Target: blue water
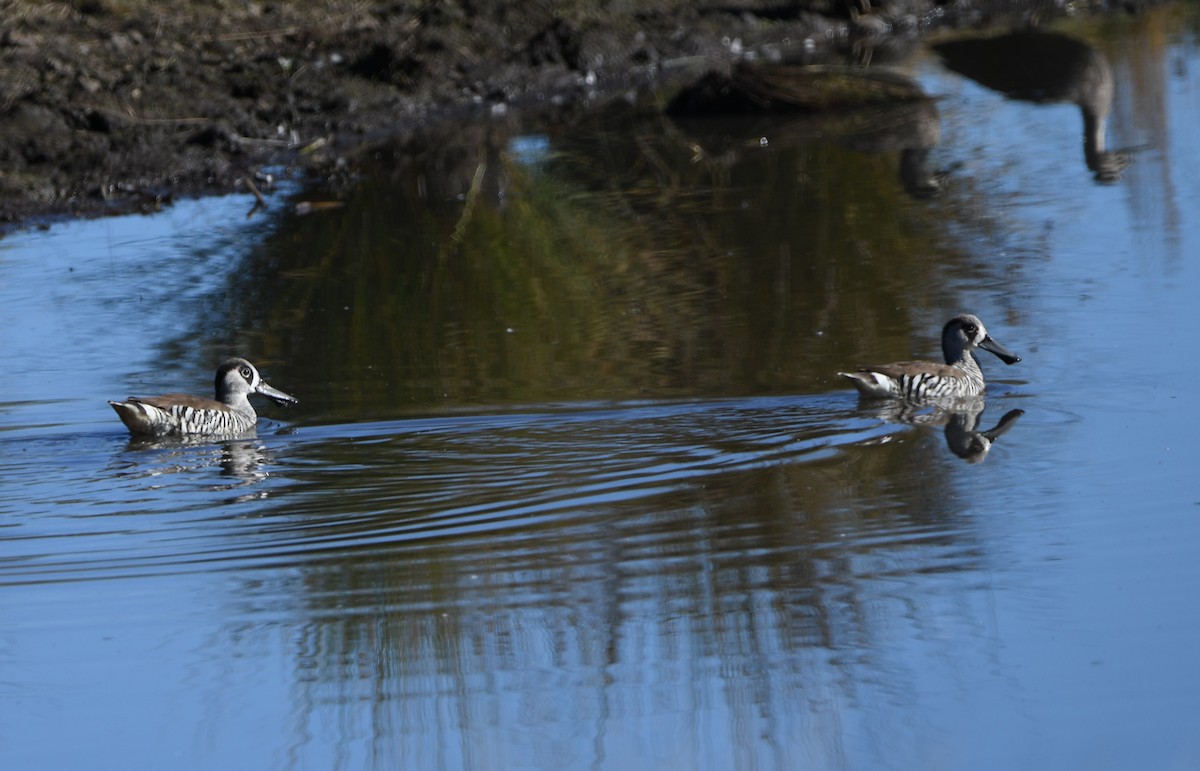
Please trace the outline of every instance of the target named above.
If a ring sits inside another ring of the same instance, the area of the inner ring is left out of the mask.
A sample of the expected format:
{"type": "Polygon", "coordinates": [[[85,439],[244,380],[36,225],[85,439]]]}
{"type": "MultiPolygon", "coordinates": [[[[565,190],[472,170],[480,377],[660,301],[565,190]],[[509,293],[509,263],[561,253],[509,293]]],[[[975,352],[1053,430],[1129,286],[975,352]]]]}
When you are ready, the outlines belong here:
{"type": "MultiPolygon", "coordinates": [[[[795,283],[741,308],[738,284],[624,285],[604,262],[576,288],[587,319],[520,317],[523,307],[563,309],[506,274],[520,299],[481,319],[466,299],[489,296],[465,271],[462,297],[442,295],[396,330],[376,328],[373,346],[341,336],[345,313],[366,313],[367,287],[324,286],[305,307],[312,325],[289,326],[270,294],[308,285],[313,268],[289,262],[300,226],[363,254],[377,236],[369,216],[288,223],[287,202],[313,193],[289,187],[267,215],[248,220],[249,196],[179,203],[161,215],[58,224],[0,240],[0,662],[0,760],[5,768],[454,768],[1175,769],[1200,765],[1200,672],[1195,665],[1200,505],[1192,395],[1199,377],[1200,160],[1195,42],[1166,14],[1106,25],[1071,28],[1109,56],[1117,83],[1109,145],[1134,151],[1120,182],[1098,184],[1084,166],[1078,107],[1010,101],[920,55],[903,65],[938,102],[942,125],[934,163],[951,170],[946,192],[929,202],[861,201],[865,222],[912,221],[934,230],[922,270],[895,270],[874,306],[910,330],[859,339],[865,320],[845,317],[865,291],[840,267],[836,285],[803,286],[814,233],[788,229],[758,203],[779,183],[736,170],[738,205],[712,207],[712,227],[682,250],[704,268],[768,270],[789,246],[795,283]],[[981,360],[991,383],[982,429],[1015,408],[1024,412],[977,463],[953,455],[942,426],[893,423],[858,402],[833,373],[863,357],[935,356],[939,325],[960,308],[972,310],[1024,361],[981,360]],[[208,390],[214,363],[232,352],[249,356],[302,404],[290,412],[265,405],[257,438],[221,443],[133,444],[104,401],[131,393],[208,390]],[[830,306],[820,328],[794,329],[782,320],[830,306]],[[694,346],[669,359],[661,319],[694,346]],[[635,316],[630,353],[604,331],[635,316]],[[442,340],[430,361],[394,340],[442,340]],[[770,309],[775,325],[758,326],[755,305],[770,309]],[[754,362],[755,372],[725,372],[729,361],[754,362]]],[[[529,235],[507,230],[529,191],[514,184],[501,205],[478,200],[480,254],[529,235]]],[[[831,215],[828,244],[863,239],[863,264],[900,258],[831,215]]],[[[449,196],[411,214],[414,221],[450,211],[439,249],[454,238],[464,200],[449,196]]],[[[395,264],[418,260],[428,232],[397,223],[395,264]]],[[[622,266],[668,259],[643,235],[622,266]]],[[[427,263],[445,271],[458,253],[446,250],[427,263]]],[[[538,133],[536,164],[556,157],[538,133]]],[[[891,157],[869,159],[892,181],[891,157]]]]}

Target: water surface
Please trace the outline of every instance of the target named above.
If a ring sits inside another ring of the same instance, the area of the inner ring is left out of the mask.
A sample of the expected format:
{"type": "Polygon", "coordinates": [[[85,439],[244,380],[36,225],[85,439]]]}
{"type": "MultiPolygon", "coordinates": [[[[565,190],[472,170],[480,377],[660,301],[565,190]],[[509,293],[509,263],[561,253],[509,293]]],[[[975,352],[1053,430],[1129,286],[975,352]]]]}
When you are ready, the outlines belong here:
{"type": "Polygon", "coordinates": [[[1104,57],[1114,75],[1108,149],[1131,150],[1118,179],[1098,179],[1085,154],[1080,106],[1011,99],[921,53],[897,66],[935,99],[940,138],[927,155],[941,194],[916,195],[901,173],[903,148],[876,131],[837,141],[792,118],[706,134],[637,103],[612,105],[567,130],[499,123],[413,156],[381,150],[376,169],[335,208],[300,217],[287,205],[322,193],[288,187],[267,216],[244,217],[253,202],[239,197],[181,203],[161,215],[57,225],[0,241],[0,314],[7,365],[0,374],[0,750],[6,768],[587,768],[640,769],[1189,768],[1199,762],[1196,583],[1200,579],[1194,412],[1200,195],[1195,27],[1169,9],[1135,18],[1076,22],[1056,28],[1104,57]],[[958,422],[861,405],[834,373],[860,362],[936,356],[939,326],[960,309],[973,311],[1024,361],[1010,368],[987,356],[987,409],[958,422]],[[104,400],[134,393],[207,392],[216,362],[236,352],[302,402],[292,411],[265,405],[257,438],[217,443],[132,442],[104,400]],[[977,433],[1011,420],[991,444],[977,433]]]}

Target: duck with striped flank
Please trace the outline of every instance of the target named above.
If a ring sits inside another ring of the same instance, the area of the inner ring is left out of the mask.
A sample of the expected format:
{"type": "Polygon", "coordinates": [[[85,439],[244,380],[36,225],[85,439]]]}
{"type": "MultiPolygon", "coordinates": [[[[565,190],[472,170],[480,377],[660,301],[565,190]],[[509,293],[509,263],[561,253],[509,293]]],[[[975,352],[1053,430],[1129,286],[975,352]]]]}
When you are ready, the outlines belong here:
{"type": "Polygon", "coordinates": [[[1007,364],[1014,364],[1022,359],[990,337],[982,322],[975,315],[963,314],[950,319],[943,328],[942,341],[944,364],[927,361],[908,361],[882,365],[865,366],[853,373],[841,372],[837,374],[849,379],[864,398],[898,398],[916,402],[978,396],[984,393],[985,385],[983,374],[972,352],[978,348],[991,352],[1007,364]]]}
{"type": "Polygon", "coordinates": [[[297,399],[269,385],[250,362],[241,358],[232,358],[218,368],[215,379],[215,399],[182,394],[170,394],[148,398],[130,397],[124,402],[108,401],[130,432],[137,435],[224,436],[243,435],[255,429],[258,416],[248,398],[252,394],[263,395],[280,404],[298,404],[297,399]]]}

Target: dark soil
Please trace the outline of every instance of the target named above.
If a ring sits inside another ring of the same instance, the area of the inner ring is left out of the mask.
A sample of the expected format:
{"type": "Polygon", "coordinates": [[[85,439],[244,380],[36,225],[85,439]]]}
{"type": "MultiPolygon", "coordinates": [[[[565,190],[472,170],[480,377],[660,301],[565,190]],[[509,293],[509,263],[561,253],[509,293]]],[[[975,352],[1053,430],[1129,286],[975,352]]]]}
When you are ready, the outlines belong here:
{"type": "Polygon", "coordinates": [[[426,0],[302,2],[83,0],[69,2],[0,1],[0,223],[17,223],[33,217],[153,210],[174,197],[230,191],[266,167],[296,169],[315,176],[347,173],[363,147],[413,136],[428,127],[516,111],[533,111],[548,120],[563,120],[612,94],[676,78],[694,77],[743,57],[794,61],[882,60],[912,48],[926,31],[942,25],[977,25],[999,16],[1018,21],[1054,0],[971,2],[940,6],[929,0],[876,1],[866,15],[858,12],[869,0],[716,0],[696,3],[689,0],[426,0]]]}

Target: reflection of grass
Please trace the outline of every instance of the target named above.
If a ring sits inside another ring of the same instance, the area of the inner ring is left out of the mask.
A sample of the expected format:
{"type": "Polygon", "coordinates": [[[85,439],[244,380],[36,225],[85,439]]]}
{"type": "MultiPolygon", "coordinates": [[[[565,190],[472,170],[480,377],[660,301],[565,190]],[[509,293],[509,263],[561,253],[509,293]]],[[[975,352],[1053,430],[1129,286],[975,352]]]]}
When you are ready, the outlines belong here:
{"type": "Polygon", "coordinates": [[[273,355],[310,374],[287,373],[287,382],[326,383],[327,408],[359,415],[459,404],[817,391],[832,387],[831,373],[863,359],[907,357],[916,340],[932,340],[951,303],[941,277],[969,260],[939,243],[937,219],[948,207],[907,199],[896,180],[896,153],[864,154],[823,142],[775,143],[723,155],[697,157],[689,138],[669,122],[608,113],[556,143],[554,156],[541,167],[522,166],[483,139],[458,145],[439,142],[430,156],[365,179],[343,210],[286,222],[270,247],[286,275],[259,275],[243,295],[263,311],[264,344],[286,347],[273,355]]]}

